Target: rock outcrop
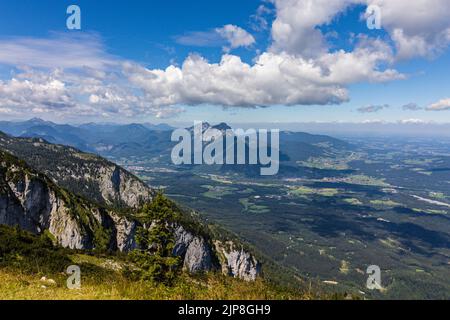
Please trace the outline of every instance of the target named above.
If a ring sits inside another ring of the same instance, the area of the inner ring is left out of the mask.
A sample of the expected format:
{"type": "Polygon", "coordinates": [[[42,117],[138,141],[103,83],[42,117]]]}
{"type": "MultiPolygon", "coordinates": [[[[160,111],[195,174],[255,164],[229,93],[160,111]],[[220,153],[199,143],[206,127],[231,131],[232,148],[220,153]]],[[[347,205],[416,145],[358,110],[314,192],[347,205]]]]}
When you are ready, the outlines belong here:
{"type": "Polygon", "coordinates": [[[184,269],[191,273],[194,273],[204,271],[209,271],[213,268],[211,255],[211,251],[208,245],[206,244],[204,239],[199,237],[195,237],[188,247],[186,254],[184,258],[184,264],[183,262],[184,269]]]}
{"type": "Polygon", "coordinates": [[[154,194],[153,190],[149,189],[145,184],[126,171],[122,168],[110,163],[108,163],[96,169],[92,168],[88,169],[90,172],[90,180],[97,184],[103,200],[106,205],[116,205],[136,208],[146,202],[151,201],[154,194]]]}
{"type": "Polygon", "coordinates": [[[59,195],[49,182],[28,172],[21,178],[5,181],[4,175],[0,177],[3,189],[0,195],[0,224],[17,225],[23,229],[39,235],[46,229],[53,235],[57,243],[64,247],[72,249],[94,249],[99,245],[94,234],[99,231],[106,231],[108,238],[104,239],[110,249],[124,252],[133,250],[136,246],[135,239],[135,234],[137,226],[136,222],[125,218],[112,211],[108,211],[88,204],[83,203],[81,199],[77,204],[78,208],[74,208],[68,201],[59,195]],[[84,210],[85,217],[77,215],[84,210]]]}
{"type": "Polygon", "coordinates": [[[135,239],[136,232],[138,225],[136,221],[133,221],[113,213],[112,212],[111,217],[114,222],[115,236],[116,247],[118,251],[124,252],[128,252],[136,248],[137,246],[135,239]]]}
{"type": "Polygon", "coordinates": [[[59,244],[65,247],[73,249],[92,249],[92,239],[87,231],[82,224],[77,221],[75,216],[71,214],[71,210],[66,202],[58,195],[56,190],[52,188],[52,184],[44,178],[20,166],[2,161],[0,177],[1,192],[0,197],[0,224],[17,225],[26,230],[36,234],[49,230],[59,244]]]}
{"type": "Polygon", "coordinates": [[[247,281],[254,281],[260,275],[261,271],[261,266],[255,257],[241,247],[237,245],[232,241],[228,241],[224,243],[219,241],[215,241],[214,244],[219,257],[221,260],[222,272],[227,275],[246,280],[247,281]]]}
{"type": "Polygon", "coordinates": [[[192,273],[203,271],[208,271],[220,268],[223,274],[248,281],[254,281],[261,273],[261,266],[255,257],[241,246],[232,241],[223,242],[218,240],[214,241],[214,245],[210,245],[204,237],[195,235],[187,231],[181,226],[177,226],[174,233],[176,242],[173,251],[175,255],[182,257],[184,269],[192,273]]]}
{"type": "Polygon", "coordinates": [[[16,225],[35,234],[39,234],[47,230],[52,234],[57,243],[64,247],[72,249],[93,249],[102,246],[112,250],[129,251],[135,248],[135,238],[136,222],[124,218],[114,211],[99,207],[65,190],[60,188],[44,175],[38,173],[19,160],[4,152],[0,152],[0,224],[15,226],[16,225]]]}
{"type": "Polygon", "coordinates": [[[187,272],[193,273],[213,270],[214,268],[211,249],[204,238],[199,236],[195,236],[191,233],[187,231],[181,226],[174,227],[175,242],[176,241],[174,248],[173,253],[183,259],[183,267],[187,272]]]}

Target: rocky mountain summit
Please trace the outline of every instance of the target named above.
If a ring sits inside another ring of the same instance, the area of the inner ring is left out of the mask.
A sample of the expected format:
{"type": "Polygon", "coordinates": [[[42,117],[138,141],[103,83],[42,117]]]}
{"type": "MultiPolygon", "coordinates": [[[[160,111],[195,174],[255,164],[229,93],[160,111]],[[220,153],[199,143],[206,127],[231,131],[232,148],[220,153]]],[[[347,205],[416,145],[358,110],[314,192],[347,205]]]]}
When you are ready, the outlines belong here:
{"type": "MultiPolygon", "coordinates": [[[[142,224],[136,214],[140,201],[150,201],[155,192],[125,170],[98,157],[79,152],[74,149],[60,146],[54,146],[42,141],[17,139],[22,143],[32,146],[26,159],[40,167],[45,167],[43,172],[52,172],[52,178],[36,170],[25,162],[5,151],[0,151],[0,224],[16,226],[36,234],[49,233],[56,243],[65,248],[87,250],[109,250],[127,252],[137,249],[136,231],[142,224]],[[61,159],[76,159],[81,159],[78,164],[72,164],[67,168],[62,165],[57,165],[54,172],[47,165],[61,159]],[[92,195],[92,191],[76,193],[86,185],[99,187],[101,196],[92,195]],[[105,205],[115,203],[106,195],[112,195],[123,201],[117,207],[105,205]],[[55,157],[49,160],[44,156],[46,152],[55,157]],[[137,196],[126,193],[136,190],[137,196]],[[93,201],[103,199],[103,205],[93,201]],[[63,155],[58,153],[62,150],[66,151],[63,155]],[[114,171],[108,171],[114,166],[114,171]],[[129,205],[124,209],[124,203],[129,205]],[[106,177],[113,177],[109,181],[106,177]],[[60,181],[66,182],[59,185],[60,181]]],[[[261,271],[260,264],[252,254],[244,250],[241,245],[233,241],[217,240],[205,233],[197,233],[181,222],[170,223],[176,243],[172,253],[182,259],[184,269],[191,273],[220,270],[225,274],[250,281],[256,279],[261,271]]],[[[14,144],[12,138],[1,136],[1,145],[7,145],[8,149],[25,154],[26,150],[14,144]]]]}
{"type": "Polygon", "coordinates": [[[0,133],[0,147],[21,159],[23,159],[34,169],[45,174],[56,184],[101,205],[117,207],[129,207],[136,208],[152,199],[155,192],[132,174],[111,162],[96,155],[84,153],[74,148],[61,145],[48,144],[44,139],[15,138],[0,133]]]}

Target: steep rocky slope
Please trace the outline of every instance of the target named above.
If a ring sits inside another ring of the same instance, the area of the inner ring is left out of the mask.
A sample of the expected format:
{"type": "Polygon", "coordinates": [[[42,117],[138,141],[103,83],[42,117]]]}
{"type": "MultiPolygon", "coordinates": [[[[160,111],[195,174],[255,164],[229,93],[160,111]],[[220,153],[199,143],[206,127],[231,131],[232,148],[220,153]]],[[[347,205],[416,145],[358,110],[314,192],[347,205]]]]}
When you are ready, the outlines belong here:
{"type": "Polygon", "coordinates": [[[113,212],[95,205],[59,187],[45,175],[39,173],[28,167],[26,163],[5,152],[0,151],[0,224],[17,225],[26,230],[37,234],[48,230],[60,245],[73,249],[85,249],[126,247],[125,243],[128,239],[124,236],[112,239],[119,234],[122,228],[126,223],[113,212]],[[119,223],[114,223],[113,217],[119,223]]]}
{"type": "MultiPolygon", "coordinates": [[[[58,244],[66,248],[92,250],[117,250],[126,252],[136,248],[135,232],[141,224],[139,220],[131,214],[124,214],[120,211],[99,206],[60,187],[45,175],[34,170],[23,161],[4,151],[0,151],[0,223],[13,226],[17,225],[26,230],[36,234],[49,232],[58,244]]],[[[179,222],[171,222],[176,243],[173,253],[182,258],[184,269],[192,273],[204,271],[221,270],[228,275],[248,280],[255,280],[260,272],[260,266],[258,262],[250,253],[246,252],[238,244],[211,239],[203,234],[197,234],[184,226],[179,222]]]]}
{"type": "Polygon", "coordinates": [[[241,245],[231,240],[226,241],[213,239],[214,238],[200,236],[188,231],[182,225],[178,225],[174,228],[176,242],[174,252],[176,255],[184,257],[184,269],[192,273],[199,271],[217,269],[221,270],[223,274],[237,278],[243,279],[249,281],[255,280],[261,273],[261,265],[257,259],[249,252],[244,249],[241,245]]]}
{"type": "Polygon", "coordinates": [[[146,202],[151,200],[154,195],[154,191],[133,175],[115,164],[95,155],[84,153],[76,149],[66,146],[50,144],[41,139],[14,138],[0,132],[0,148],[24,160],[34,169],[45,174],[56,184],[90,200],[99,204],[118,208],[123,207],[131,207],[136,208],[146,202]]]}

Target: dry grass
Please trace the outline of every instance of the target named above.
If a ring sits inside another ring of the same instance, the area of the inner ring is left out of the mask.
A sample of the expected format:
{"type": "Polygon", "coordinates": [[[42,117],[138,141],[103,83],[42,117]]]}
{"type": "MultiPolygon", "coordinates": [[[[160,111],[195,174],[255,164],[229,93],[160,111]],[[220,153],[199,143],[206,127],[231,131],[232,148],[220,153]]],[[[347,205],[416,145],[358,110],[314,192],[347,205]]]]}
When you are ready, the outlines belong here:
{"type": "Polygon", "coordinates": [[[29,275],[2,269],[0,273],[0,300],[250,300],[307,299],[312,297],[306,294],[299,294],[277,289],[260,280],[251,283],[215,274],[205,275],[200,277],[180,276],[175,285],[170,287],[162,285],[157,285],[147,282],[129,280],[116,271],[104,281],[90,277],[82,278],[82,287],[78,290],[69,290],[66,286],[66,276],[62,274],[54,275],[47,275],[47,278],[55,280],[56,284],[53,285],[41,280],[42,275],[29,275]]]}
{"type": "Polygon", "coordinates": [[[82,300],[228,300],[303,299],[311,296],[276,287],[261,279],[254,282],[247,282],[215,273],[193,276],[180,272],[171,286],[140,280],[130,270],[138,268],[124,256],[87,252],[76,252],[54,247],[50,240],[43,236],[37,237],[16,228],[0,226],[0,300],[69,300],[73,299],[82,300]],[[78,265],[81,270],[81,290],[68,290],[66,283],[68,275],[64,273],[68,265],[78,265]]]}

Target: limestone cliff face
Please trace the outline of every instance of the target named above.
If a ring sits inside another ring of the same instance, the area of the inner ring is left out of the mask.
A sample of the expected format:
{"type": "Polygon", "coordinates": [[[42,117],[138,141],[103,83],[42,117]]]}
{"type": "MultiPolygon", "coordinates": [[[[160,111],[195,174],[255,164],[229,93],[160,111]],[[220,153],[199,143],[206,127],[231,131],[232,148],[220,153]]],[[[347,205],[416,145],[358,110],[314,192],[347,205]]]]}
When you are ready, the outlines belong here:
{"type": "Polygon", "coordinates": [[[137,247],[135,239],[136,232],[138,225],[136,221],[132,221],[113,213],[112,212],[111,217],[114,223],[114,229],[116,230],[115,235],[115,239],[117,250],[123,252],[127,252],[131,251],[137,247]]]}
{"type": "Polygon", "coordinates": [[[224,274],[228,275],[248,281],[254,281],[260,275],[261,271],[261,265],[253,255],[246,251],[241,247],[237,245],[231,241],[223,242],[219,241],[215,241],[214,244],[219,257],[221,261],[222,271],[224,274]]]}
{"type": "Polygon", "coordinates": [[[193,235],[193,234],[187,231],[181,226],[176,226],[174,233],[176,243],[173,251],[175,255],[182,257],[183,261],[183,268],[191,273],[206,271],[210,271],[214,269],[211,249],[203,237],[193,235]]]}
{"type": "Polygon", "coordinates": [[[69,210],[64,202],[59,199],[54,199],[54,200],[50,214],[49,226],[48,230],[55,238],[58,244],[59,244],[63,247],[73,249],[92,249],[96,246],[92,243],[92,238],[85,228],[84,228],[70,215],[69,210]]]}
{"type": "Polygon", "coordinates": [[[46,177],[37,173],[20,163],[14,163],[14,159],[5,160],[5,157],[0,164],[0,224],[15,226],[16,225],[35,234],[39,234],[47,230],[52,234],[58,244],[64,247],[72,249],[93,249],[99,246],[101,240],[112,250],[129,251],[135,248],[135,243],[134,239],[136,227],[136,222],[130,221],[122,217],[115,212],[100,208],[85,201],[56,186],[46,177]],[[99,239],[98,234],[104,233],[104,239],[99,239]]]}
{"type": "Polygon", "coordinates": [[[142,182],[123,169],[112,164],[108,164],[90,171],[94,171],[90,177],[91,180],[97,182],[102,197],[105,203],[109,205],[113,205],[117,204],[135,208],[152,199],[154,193],[142,182]]]}
{"type": "Polygon", "coordinates": [[[73,249],[77,249],[92,248],[92,241],[88,233],[78,221],[70,214],[70,210],[65,202],[57,196],[56,192],[49,186],[48,181],[30,172],[23,172],[21,167],[11,166],[6,170],[2,164],[2,170],[0,178],[0,183],[2,187],[2,191],[0,195],[0,224],[17,225],[21,228],[36,234],[49,230],[60,244],[65,247],[73,249]]]}
{"type": "Polygon", "coordinates": [[[210,245],[203,237],[194,235],[186,230],[181,226],[175,227],[175,237],[176,243],[174,249],[174,254],[183,258],[183,263],[184,269],[192,273],[203,271],[210,271],[220,268],[223,274],[250,281],[254,281],[261,273],[261,265],[254,256],[232,241],[222,242],[218,240],[214,241],[214,245],[210,245]]]}

